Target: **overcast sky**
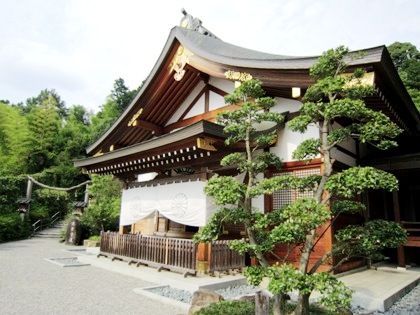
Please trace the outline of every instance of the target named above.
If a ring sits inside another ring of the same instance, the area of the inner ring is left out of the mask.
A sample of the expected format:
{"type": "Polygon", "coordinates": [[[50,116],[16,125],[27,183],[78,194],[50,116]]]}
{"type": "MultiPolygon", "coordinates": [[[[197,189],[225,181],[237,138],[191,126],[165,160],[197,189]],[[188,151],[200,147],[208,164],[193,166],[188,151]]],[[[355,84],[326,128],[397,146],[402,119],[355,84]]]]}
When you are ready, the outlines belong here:
{"type": "Polygon", "coordinates": [[[182,17],[181,8],[185,8],[188,13],[202,21],[204,26],[221,39],[232,44],[256,50],[284,55],[307,56],[319,55],[324,51],[342,44],[353,50],[391,44],[396,41],[413,43],[420,50],[420,1],[416,0],[216,0],[209,1],[186,0],[0,0],[0,98],[14,103],[23,102],[30,97],[37,96],[42,89],[55,89],[68,106],[80,104],[96,112],[111,92],[115,79],[122,77],[130,90],[138,87],[151,71],[167,39],[171,28],[178,25],[182,17]]]}

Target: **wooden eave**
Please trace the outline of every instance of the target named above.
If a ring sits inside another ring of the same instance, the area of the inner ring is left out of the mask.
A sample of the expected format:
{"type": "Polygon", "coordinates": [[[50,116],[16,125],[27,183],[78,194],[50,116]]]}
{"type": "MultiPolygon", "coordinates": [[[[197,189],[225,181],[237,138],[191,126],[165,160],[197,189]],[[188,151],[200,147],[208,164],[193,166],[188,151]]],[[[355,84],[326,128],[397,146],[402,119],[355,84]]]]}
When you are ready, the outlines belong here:
{"type": "Polygon", "coordinates": [[[157,170],[170,169],[181,166],[198,167],[204,165],[209,165],[213,162],[219,164],[221,159],[230,149],[225,147],[224,143],[225,137],[222,126],[203,120],[181,129],[144,142],[110,152],[101,155],[74,161],[74,166],[83,168],[87,173],[104,174],[139,174],[157,170]],[[207,147],[198,145],[198,138],[203,139],[210,145],[207,147]]]}

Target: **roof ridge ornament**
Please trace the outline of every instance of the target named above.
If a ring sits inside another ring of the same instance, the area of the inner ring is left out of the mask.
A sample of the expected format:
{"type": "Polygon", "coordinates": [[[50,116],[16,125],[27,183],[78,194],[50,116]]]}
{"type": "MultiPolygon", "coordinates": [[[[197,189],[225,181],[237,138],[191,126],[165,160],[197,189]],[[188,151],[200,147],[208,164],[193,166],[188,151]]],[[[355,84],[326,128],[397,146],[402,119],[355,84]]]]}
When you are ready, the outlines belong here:
{"type": "Polygon", "coordinates": [[[180,26],[187,29],[191,29],[192,30],[211,37],[218,39],[218,37],[216,36],[206,28],[202,26],[202,22],[199,18],[194,18],[192,15],[188,14],[184,8],[182,8],[181,11],[184,15],[180,22],[180,26]]]}

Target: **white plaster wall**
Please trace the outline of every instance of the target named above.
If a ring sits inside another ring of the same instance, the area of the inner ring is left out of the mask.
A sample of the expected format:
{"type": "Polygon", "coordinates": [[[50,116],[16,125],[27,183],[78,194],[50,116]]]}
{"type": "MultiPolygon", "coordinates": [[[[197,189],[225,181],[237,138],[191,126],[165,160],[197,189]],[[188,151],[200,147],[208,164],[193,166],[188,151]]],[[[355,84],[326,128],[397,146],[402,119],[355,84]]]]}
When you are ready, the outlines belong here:
{"type": "MultiPolygon", "coordinates": [[[[167,125],[177,122],[181,116],[192,102],[197,96],[203,88],[206,85],[202,82],[200,82],[197,86],[190,94],[183,103],[180,107],[171,118],[168,122],[167,125]]],[[[204,94],[200,99],[190,111],[186,118],[203,113],[204,111],[204,94]],[[191,112],[195,113],[197,114],[191,114],[191,112]]]]}
{"type": "MultiPolygon", "coordinates": [[[[204,113],[205,107],[205,95],[203,94],[196,103],[189,111],[185,117],[183,118],[185,119],[193,117],[204,113]]],[[[191,101],[186,105],[190,105],[191,101]]]]}
{"type": "MultiPolygon", "coordinates": [[[[193,90],[180,107],[167,123],[167,125],[177,122],[181,116],[196,97],[205,86],[204,82],[200,82],[197,87],[193,90]]],[[[234,90],[234,83],[229,80],[211,77],[209,79],[209,84],[214,86],[228,93],[232,93],[234,90]]],[[[205,97],[203,94],[193,107],[184,118],[188,118],[196,116],[204,113],[205,105],[205,97]]],[[[224,98],[218,94],[210,91],[209,100],[209,110],[213,110],[225,106],[224,98]]]]}
{"type": "Polygon", "coordinates": [[[218,78],[214,77],[210,77],[209,80],[209,84],[214,86],[228,93],[229,94],[233,93],[234,89],[235,89],[234,84],[234,82],[226,79],[218,78]]]}
{"type": "Polygon", "coordinates": [[[302,104],[299,100],[289,99],[276,97],[275,99],[276,101],[276,105],[270,110],[272,111],[281,112],[279,113],[288,112],[295,112],[299,110],[302,104]]]}
{"type": "Polygon", "coordinates": [[[291,131],[286,124],[285,128],[280,130],[278,134],[278,139],[276,145],[270,148],[270,152],[275,154],[284,162],[297,161],[292,158],[292,154],[296,149],[299,144],[305,140],[312,138],[319,138],[319,132],[318,128],[314,126],[310,126],[305,133],[300,133],[291,131]]]}
{"type": "Polygon", "coordinates": [[[210,111],[226,106],[225,102],[224,101],[224,97],[220,96],[220,95],[210,91],[209,100],[209,109],[210,111]]]}
{"type": "MultiPolygon", "coordinates": [[[[302,134],[297,132],[293,132],[288,128],[287,123],[285,127],[279,131],[278,135],[278,139],[276,145],[271,148],[270,147],[270,151],[275,154],[284,162],[296,161],[292,157],[293,152],[302,141],[312,138],[319,138],[319,132],[318,128],[314,126],[310,126],[306,132],[302,134]]],[[[277,104],[271,110],[282,113],[287,112],[295,112],[299,111],[301,104],[299,101],[291,99],[280,98],[276,98],[277,104]]]]}
{"type": "MultiPolygon", "coordinates": [[[[222,90],[228,93],[229,94],[233,93],[234,89],[234,82],[231,81],[226,79],[218,78],[214,77],[210,77],[209,82],[209,84],[222,90]]],[[[210,91],[209,110],[213,110],[226,106],[225,102],[224,101],[224,97],[216,93],[210,91]]]]}
{"type": "MultiPolygon", "coordinates": [[[[262,195],[257,197],[253,199],[252,200],[252,206],[257,208],[262,212],[264,212],[264,195],[262,195]]],[[[264,175],[262,174],[258,174],[257,176],[257,180],[260,181],[264,178],[264,175]]]]}

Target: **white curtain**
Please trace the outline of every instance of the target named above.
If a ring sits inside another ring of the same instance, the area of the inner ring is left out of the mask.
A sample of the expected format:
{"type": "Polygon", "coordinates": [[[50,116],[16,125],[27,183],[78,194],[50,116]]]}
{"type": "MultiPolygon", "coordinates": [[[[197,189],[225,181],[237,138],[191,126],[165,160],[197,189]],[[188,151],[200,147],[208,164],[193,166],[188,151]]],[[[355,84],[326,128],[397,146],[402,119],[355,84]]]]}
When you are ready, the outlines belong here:
{"type": "Polygon", "coordinates": [[[154,215],[154,211],[158,211],[163,215],[169,219],[178,223],[191,226],[204,226],[218,207],[211,203],[211,199],[204,194],[203,190],[206,182],[199,181],[189,182],[175,183],[150,187],[141,187],[123,190],[120,217],[120,225],[130,225],[140,220],[154,215]]]}

